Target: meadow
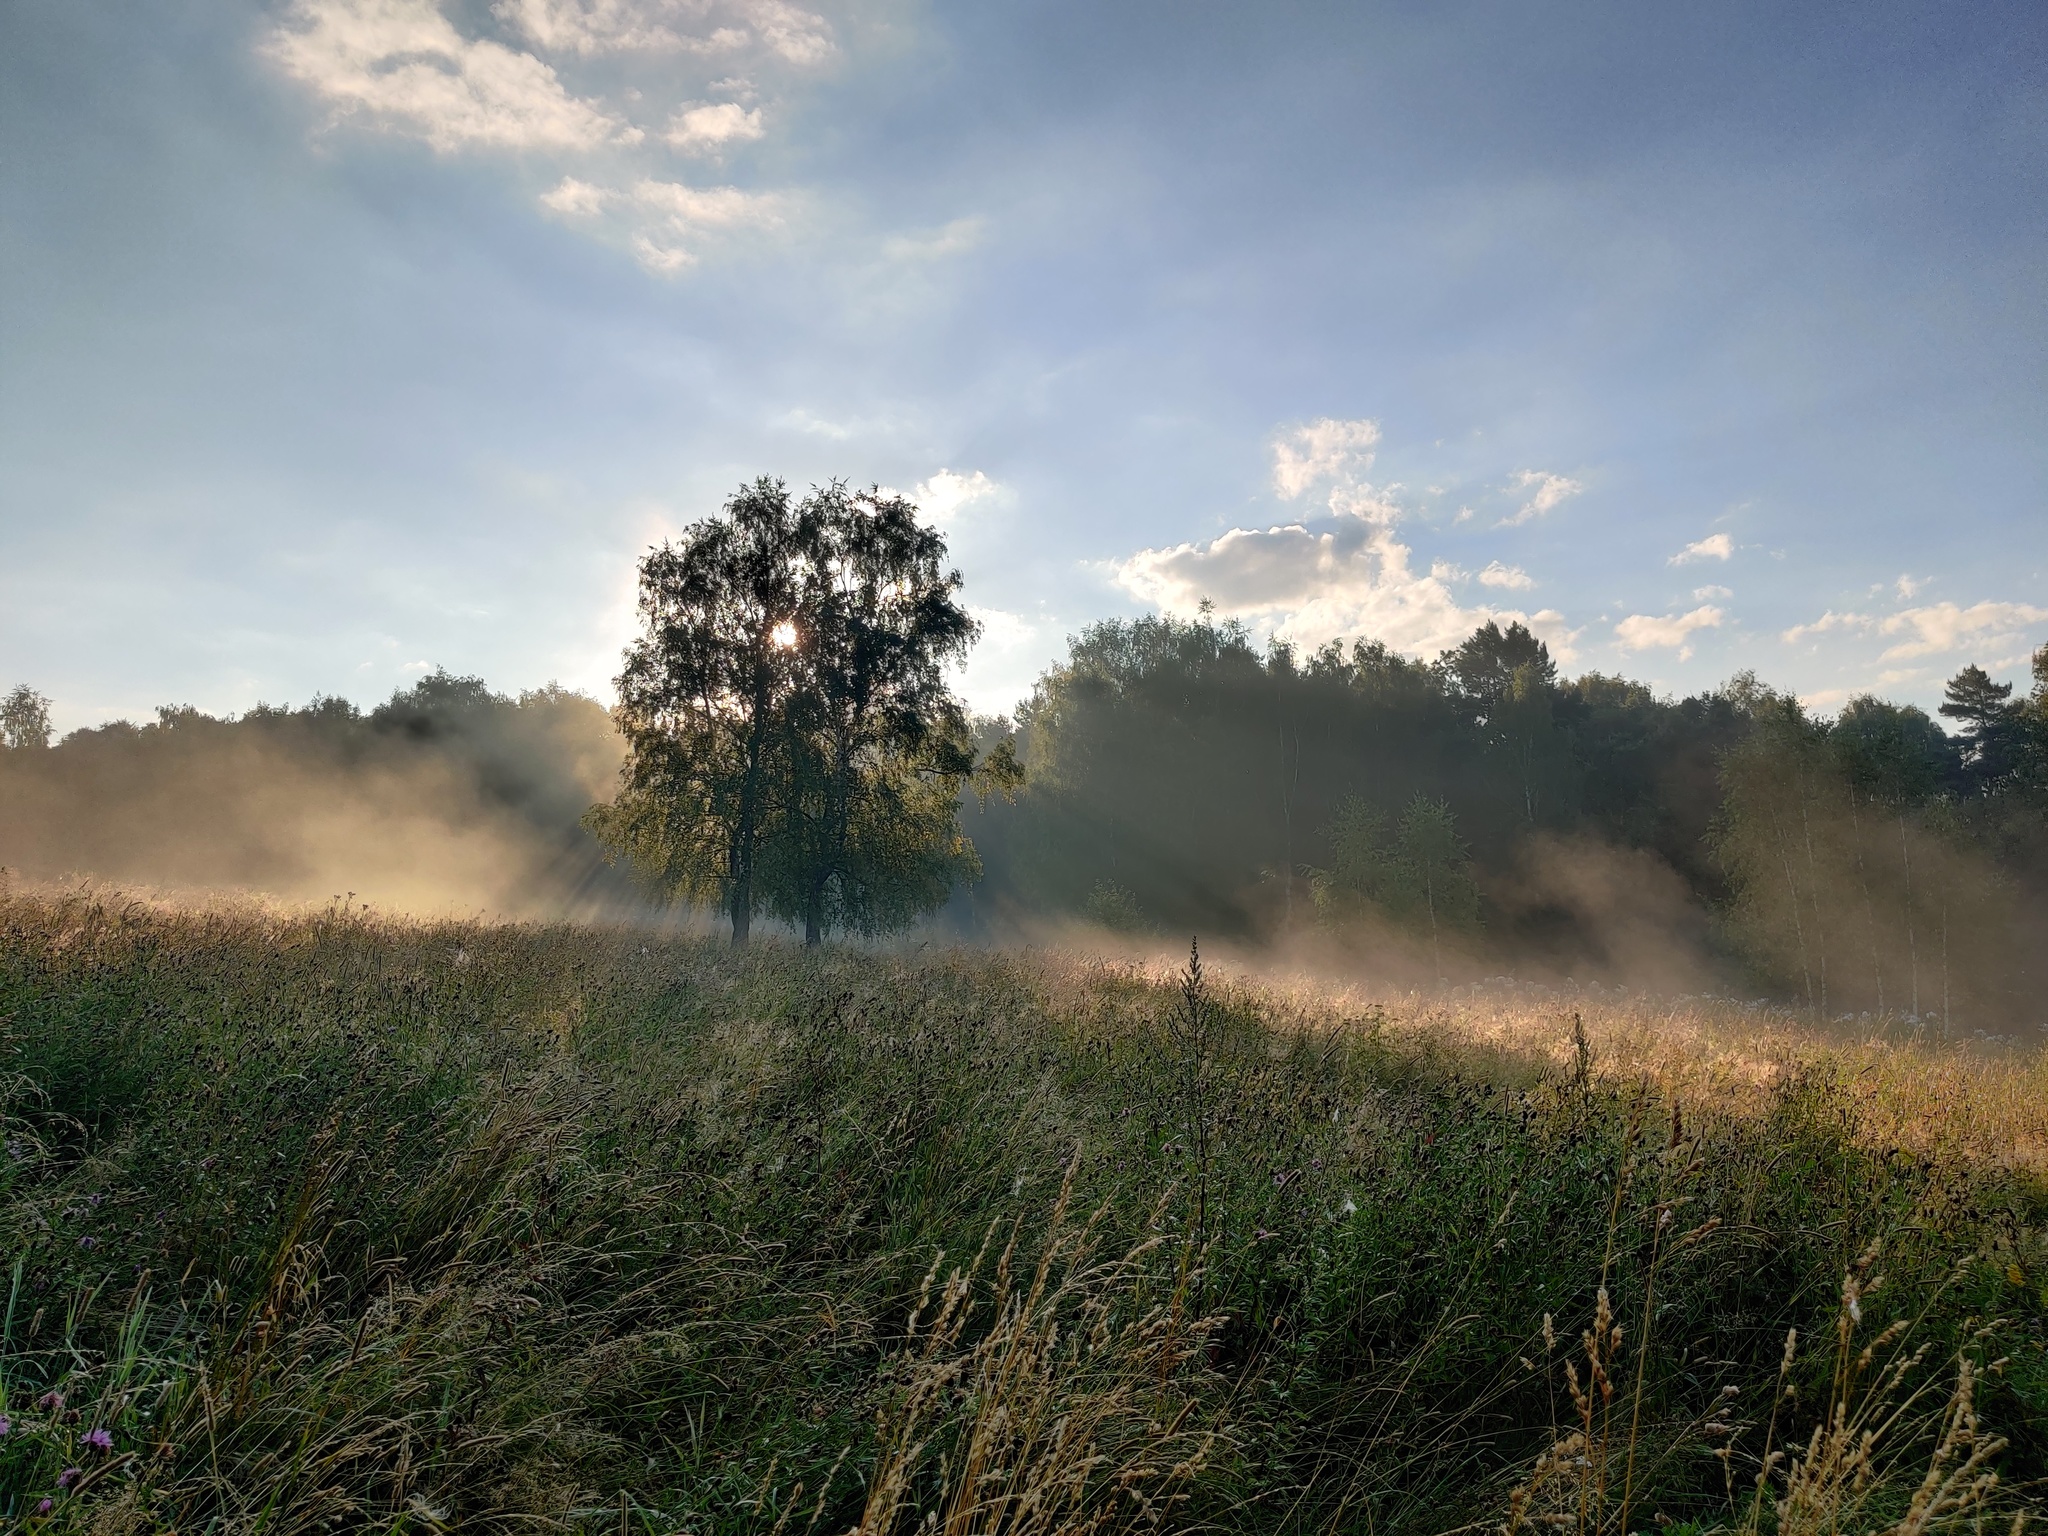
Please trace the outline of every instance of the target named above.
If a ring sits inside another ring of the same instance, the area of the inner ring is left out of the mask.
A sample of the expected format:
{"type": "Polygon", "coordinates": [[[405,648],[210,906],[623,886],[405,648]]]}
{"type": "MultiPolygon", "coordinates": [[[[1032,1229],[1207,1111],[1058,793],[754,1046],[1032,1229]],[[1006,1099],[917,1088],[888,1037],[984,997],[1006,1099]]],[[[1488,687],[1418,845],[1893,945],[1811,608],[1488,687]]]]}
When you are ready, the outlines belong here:
{"type": "Polygon", "coordinates": [[[2048,1496],[2048,1062],[2036,1048],[1922,1040],[1881,1019],[1822,1032],[1775,1008],[1497,983],[1426,996],[1192,962],[1026,951],[753,947],[626,927],[405,921],[355,907],[169,906],[105,890],[0,890],[7,1293],[0,1343],[0,1521],[42,1531],[1110,1532],[1128,1530],[1451,1532],[2016,1532],[2048,1496]]]}

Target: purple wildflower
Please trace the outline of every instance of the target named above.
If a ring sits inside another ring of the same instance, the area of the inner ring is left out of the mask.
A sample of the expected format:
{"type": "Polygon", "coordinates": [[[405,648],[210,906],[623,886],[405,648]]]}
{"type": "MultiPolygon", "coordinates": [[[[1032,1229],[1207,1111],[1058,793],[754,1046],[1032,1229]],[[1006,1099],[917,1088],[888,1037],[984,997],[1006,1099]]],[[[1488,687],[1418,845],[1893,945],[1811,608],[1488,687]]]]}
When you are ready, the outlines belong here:
{"type": "Polygon", "coordinates": [[[110,1453],[113,1447],[113,1438],[110,1431],[104,1428],[96,1428],[87,1432],[82,1438],[84,1444],[101,1453],[110,1453]]]}
{"type": "Polygon", "coordinates": [[[36,1407],[48,1411],[61,1410],[64,1404],[64,1398],[61,1392],[52,1390],[37,1400],[36,1407]]]}
{"type": "Polygon", "coordinates": [[[68,1490],[76,1484],[82,1477],[83,1473],[81,1468],[74,1466],[63,1469],[58,1478],[58,1485],[61,1490],[68,1490]]]}
{"type": "Polygon", "coordinates": [[[46,1515],[50,1513],[53,1507],[53,1500],[46,1496],[37,1505],[35,1513],[39,1515],[46,1515]]]}
{"type": "Polygon", "coordinates": [[[91,1250],[97,1246],[96,1239],[89,1235],[80,1238],[78,1246],[84,1250],[91,1250]]]}
{"type": "Polygon", "coordinates": [[[11,1417],[4,1415],[0,1415],[0,1437],[3,1437],[10,1433],[12,1428],[11,1417]]]}

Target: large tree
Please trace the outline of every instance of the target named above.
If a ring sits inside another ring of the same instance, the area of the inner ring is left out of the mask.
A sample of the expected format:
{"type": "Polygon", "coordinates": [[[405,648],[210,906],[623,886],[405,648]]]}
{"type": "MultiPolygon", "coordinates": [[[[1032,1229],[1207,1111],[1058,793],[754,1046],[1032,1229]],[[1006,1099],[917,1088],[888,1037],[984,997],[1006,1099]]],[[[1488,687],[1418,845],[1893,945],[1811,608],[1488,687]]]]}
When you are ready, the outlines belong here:
{"type": "Polygon", "coordinates": [[[944,665],[964,655],[978,628],[957,601],[959,575],[944,569],[945,543],[903,498],[833,484],[794,502],[783,483],[764,477],[741,489],[718,514],[646,556],[640,571],[642,633],[627,652],[617,715],[630,749],[618,798],[591,813],[594,830],[666,896],[721,906],[730,916],[734,945],[744,945],[757,911],[802,924],[811,944],[834,926],[881,932],[942,903],[955,880],[978,868],[957,823],[959,788],[974,771],[965,715],[945,684],[944,665]]]}
{"type": "Polygon", "coordinates": [[[639,572],[641,634],[626,651],[616,717],[630,749],[619,796],[592,813],[593,831],[666,896],[722,905],[731,916],[733,945],[745,945],[759,900],[756,877],[773,812],[777,749],[797,681],[796,622],[822,543],[815,516],[792,501],[783,483],[764,476],[738,490],[720,512],[646,555],[639,572]]]}
{"type": "Polygon", "coordinates": [[[784,837],[770,909],[802,925],[812,946],[831,925],[873,931],[899,926],[906,915],[943,900],[953,871],[974,872],[954,821],[958,790],[975,768],[965,712],[946,684],[944,664],[964,657],[979,628],[957,601],[960,576],[944,568],[944,538],[917,520],[914,504],[875,488],[858,493],[835,481],[804,503],[815,534],[793,646],[797,676],[784,721],[783,781],[784,837]]]}
{"type": "Polygon", "coordinates": [[[1986,789],[2014,770],[2020,727],[2020,709],[2011,702],[2012,685],[1995,683],[1983,668],[1972,663],[1949,681],[1939,713],[1961,723],[1960,737],[1969,771],[1986,789]]]}

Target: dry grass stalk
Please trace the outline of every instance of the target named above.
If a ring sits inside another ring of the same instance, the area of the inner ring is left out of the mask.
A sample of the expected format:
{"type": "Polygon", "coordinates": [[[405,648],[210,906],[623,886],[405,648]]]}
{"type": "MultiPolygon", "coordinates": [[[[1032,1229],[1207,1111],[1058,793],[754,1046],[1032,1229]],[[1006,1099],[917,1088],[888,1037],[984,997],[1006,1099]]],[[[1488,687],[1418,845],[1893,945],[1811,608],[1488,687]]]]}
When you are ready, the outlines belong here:
{"type": "Polygon", "coordinates": [[[1150,1261],[1163,1240],[1154,1237],[1105,1262],[1095,1255],[1095,1236],[1104,1211],[1078,1223],[1069,1216],[1078,1152],[1072,1160],[1039,1254],[1027,1275],[1017,1269],[1022,1222],[1014,1222],[989,1279],[982,1272],[996,1229],[970,1266],[954,1269],[932,1296],[941,1260],[934,1260],[895,1370],[894,1401],[877,1422],[883,1447],[856,1533],[877,1536],[908,1529],[948,1536],[1065,1536],[1158,1526],[1186,1497],[1189,1486],[1226,1442],[1202,1420],[1206,1343],[1221,1319],[1190,1315],[1186,1278],[1165,1274],[1150,1261]]]}

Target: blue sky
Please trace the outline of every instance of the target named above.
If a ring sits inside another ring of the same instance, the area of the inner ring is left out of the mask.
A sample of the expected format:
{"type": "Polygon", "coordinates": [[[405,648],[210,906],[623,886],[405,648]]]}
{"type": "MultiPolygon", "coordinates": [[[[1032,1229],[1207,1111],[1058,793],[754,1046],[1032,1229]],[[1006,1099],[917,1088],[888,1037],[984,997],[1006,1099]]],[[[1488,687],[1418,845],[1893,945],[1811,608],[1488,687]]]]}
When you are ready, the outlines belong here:
{"type": "Polygon", "coordinates": [[[1748,667],[1827,708],[1861,688],[1928,703],[1966,660],[2015,678],[2048,634],[2048,12],[2037,5],[1244,5],[770,0],[13,0],[0,14],[0,675],[40,687],[66,728],[180,701],[222,712],[330,692],[372,702],[435,664],[517,688],[556,679],[603,695],[632,622],[632,561],[758,472],[896,486],[942,516],[987,634],[964,683],[977,707],[1006,708],[1088,619],[1199,602],[1304,643],[1367,633],[1430,654],[1488,615],[1526,615],[1567,661],[1691,692],[1748,667]]]}

